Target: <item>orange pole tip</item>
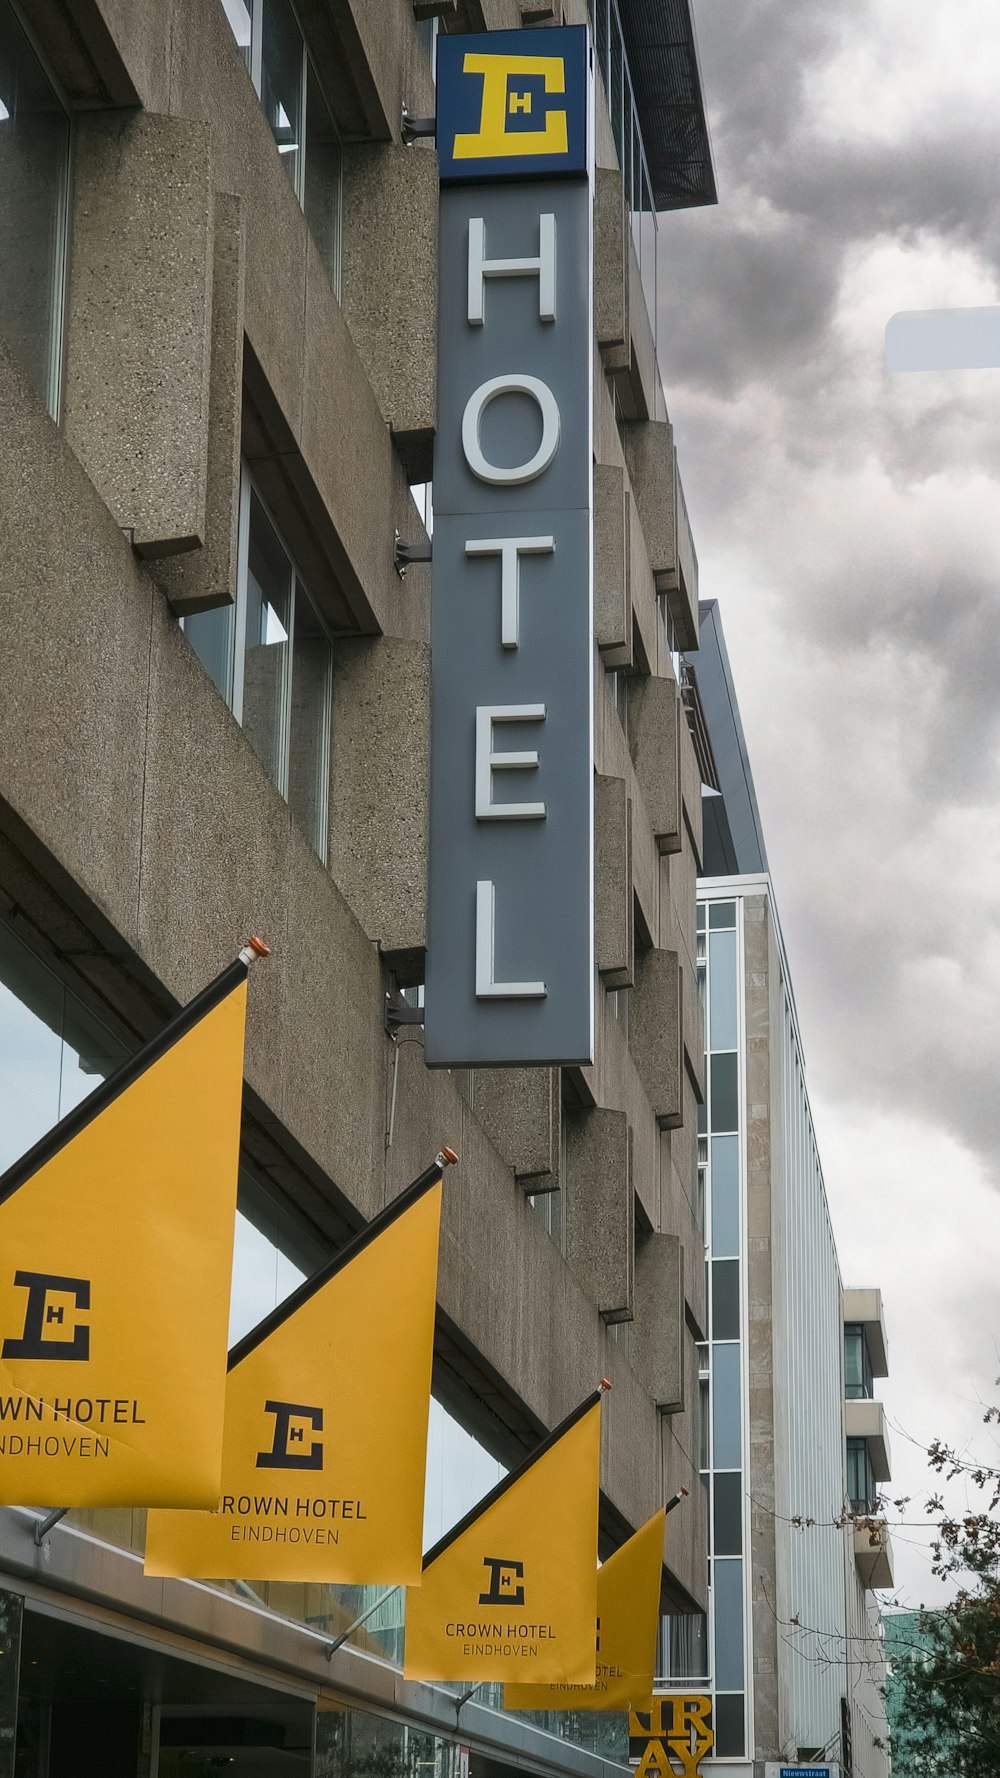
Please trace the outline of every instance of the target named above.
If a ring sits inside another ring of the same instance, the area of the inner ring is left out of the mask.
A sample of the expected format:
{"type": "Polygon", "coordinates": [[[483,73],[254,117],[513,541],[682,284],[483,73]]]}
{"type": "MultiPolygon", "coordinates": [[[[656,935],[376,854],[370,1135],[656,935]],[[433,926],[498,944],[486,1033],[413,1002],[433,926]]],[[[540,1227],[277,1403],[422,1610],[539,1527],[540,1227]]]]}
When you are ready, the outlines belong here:
{"type": "Polygon", "coordinates": [[[452,1147],[444,1146],[441,1150],[438,1158],[441,1163],[449,1165],[458,1163],[459,1157],[457,1153],[452,1147]]]}
{"type": "Polygon", "coordinates": [[[599,1389],[603,1392],[610,1391],[613,1386],[611,1381],[606,1378],[601,1378],[599,1385],[599,1389]]]}
{"type": "Polygon", "coordinates": [[[249,940],[249,946],[253,951],[257,957],[263,958],[270,955],[270,947],[260,938],[256,936],[251,936],[249,940]]]}

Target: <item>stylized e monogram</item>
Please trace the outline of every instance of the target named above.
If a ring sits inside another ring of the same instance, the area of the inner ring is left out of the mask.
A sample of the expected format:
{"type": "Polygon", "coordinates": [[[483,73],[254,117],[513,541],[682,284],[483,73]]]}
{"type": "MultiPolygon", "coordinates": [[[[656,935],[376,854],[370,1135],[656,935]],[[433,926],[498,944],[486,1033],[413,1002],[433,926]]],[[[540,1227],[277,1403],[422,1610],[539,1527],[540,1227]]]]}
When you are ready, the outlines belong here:
{"type": "Polygon", "coordinates": [[[0,1354],[4,1358],[79,1361],[88,1361],[90,1331],[88,1326],[76,1322],[70,1338],[51,1337],[46,1330],[52,1326],[66,1333],[67,1303],[50,1300],[58,1297],[69,1298],[78,1310],[89,1310],[91,1286],[89,1280],[58,1275],[19,1271],[14,1275],[14,1285],[28,1291],[22,1337],[5,1339],[0,1354]]]}
{"type": "Polygon", "coordinates": [[[306,1445],[306,1429],[320,1433],[323,1429],[323,1409],[318,1407],[268,1400],[265,1404],[265,1412],[275,1415],[272,1449],[257,1454],[256,1467],[301,1470],[323,1470],[323,1447],[321,1439],[306,1445]],[[290,1449],[294,1445],[300,1445],[300,1450],[290,1449]]]}
{"type": "Polygon", "coordinates": [[[566,109],[545,109],[543,129],[528,130],[518,121],[515,128],[508,128],[508,120],[532,116],[533,94],[526,80],[542,78],[545,93],[561,94],[565,93],[565,65],[563,57],[469,53],[464,56],[463,73],[483,75],[483,89],[478,133],[456,133],[451,154],[455,160],[568,154],[568,129],[566,109]]]}

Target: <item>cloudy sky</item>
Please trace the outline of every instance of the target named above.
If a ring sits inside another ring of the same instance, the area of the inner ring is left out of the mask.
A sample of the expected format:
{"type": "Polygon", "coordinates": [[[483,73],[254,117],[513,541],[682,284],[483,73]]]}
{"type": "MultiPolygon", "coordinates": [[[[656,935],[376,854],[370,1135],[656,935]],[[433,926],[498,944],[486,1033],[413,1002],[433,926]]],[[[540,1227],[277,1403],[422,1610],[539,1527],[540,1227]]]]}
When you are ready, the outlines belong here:
{"type": "MultiPolygon", "coordinates": [[[[719,208],[666,216],[661,227],[661,355],[706,596],[720,599],[794,979],[811,1093],[846,1284],[883,1286],[893,1375],[882,1387],[893,1427],[894,1492],[917,1492],[901,1519],[920,1522],[928,1472],[918,1445],[939,1434],[996,1456],[980,1421],[1000,1363],[1000,371],[888,376],[883,367],[883,325],[895,310],[1000,303],[1000,8],[980,0],[694,0],[720,192],[719,208]]],[[[899,1602],[937,1600],[919,1523],[903,1523],[894,1537],[899,1602]]]]}

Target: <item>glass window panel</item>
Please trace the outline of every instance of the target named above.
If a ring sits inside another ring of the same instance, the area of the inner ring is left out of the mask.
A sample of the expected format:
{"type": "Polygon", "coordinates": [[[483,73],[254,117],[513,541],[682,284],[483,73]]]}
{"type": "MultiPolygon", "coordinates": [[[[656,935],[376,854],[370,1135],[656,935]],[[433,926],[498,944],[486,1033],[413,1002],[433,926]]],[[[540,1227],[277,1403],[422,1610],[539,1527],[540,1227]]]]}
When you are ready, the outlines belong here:
{"type": "Polygon", "coordinates": [[[342,158],[341,144],[313,67],[309,61],[307,78],[306,135],[304,208],[307,220],[335,291],[340,294],[340,261],[342,158]]]}
{"type": "Polygon", "coordinates": [[[5,1108],[0,1124],[0,1171],[10,1165],[99,1084],[126,1055],[126,1047],[5,924],[0,923],[0,1102],[5,1108]]]}
{"type": "Polygon", "coordinates": [[[307,1274],[282,1253],[275,1241],[239,1210],[236,1217],[229,1329],[229,1346],[240,1339],[294,1290],[307,1274]]]}
{"type": "Polygon", "coordinates": [[[743,1629],[742,1560],[726,1559],[713,1561],[715,1657],[714,1677],[718,1688],[735,1690],[743,1686],[743,1629]]]}
{"type": "Polygon", "coordinates": [[[697,1130],[698,1134],[703,1135],[707,1134],[708,1120],[707,1105],[703,1103],[698,1105],[697,1110],[697,1130]]]}
{"type": "Polygon", "coordinates": [[[713,1753],[715,1757],[742,1757],[745,1752],[744,1697],[740,1696],[715,1696],[713,1712],[713,1723],[715,1738],[713,1753]]]}
{"type": "Polygon", "coordinates": [[[708,1377],[699,1378],[699,1470],[707,1470],[710,1465],[709,1434],[709,1415],[710,1387],[708,1377]]]}
{"type": "Polygon", "coordinates": [[[69,120],[7,1],[0,0],[0,332],[37,394],[55,416],[58,411],[66,197],[69,161],[69,120]]]}
{"type": "Polygon", "coordinates": [[[742,1555],[743,1501],[743,1484],[742,1475],[738,1473],[719,1473],[714,1478],[714,1555],[719,1556],[742,1555]]]}
{"type": "Polygon", "coordinates": [[[440,1402],[432,1398],[430,1406],[424,1518],[424,1550],[431,1547],[505,1475],[505,1469],[472,1434],[465,1430],[440,1402]]]}
{"type": "Polygon", "coordinates": [[[707,1617],[701,1613],[663,1615],[661,1619],[661,1638],[659,1660],[659,1673],[663,1678],[686,1680],[706,1677],[708,1672],[707,1617]]]}
{"type": "Polygon", "coordinates": [[[710,1110],[711,1128],[713,1132],[735,1131],[739,1128],[738,1111],[738,1093],[737,1054],[731,1053],[713,1054],[710,1058],[710,1110]]]}
{"type": "Polygon", "coordinates": [[[734,1050],[737,1046],[737,951],[735,930],[712,932],[709,939],[709,1038],[708,1047],[712,1050],[734,1050]]]}
{"type": "Polygon", "coordinates": [[[739,1255],[740,1224],[739,1181],[739,1138],[735,1135],[711,1137],[712,1254],[721,1257],[739,1255]]]}
{"type": "Polygon", "coordinates": [[[320,856],[326,858],[330,762],[330,710],[332,691],[332,646],[317,614],[301,583],[296,583],[288,777],[288,799],[320,856]]]}
{"type": "Polygon", "coordinates": [[[283,790],[284,737],[287,691],[292,572],[288,558],[255,493],[251,493],[246,606],[246,646],[244,672],[242,726],[274,782],[283,790]]]}
{"type": "Polygon", "coordinates": [[[216,686],[231,708],[233,700],[234,641],[235,637],[234,606],[230,605],[185,617],[184,631],[216,686]]]}
{"type": "Polygon", "coordinates": [[[696,916],[696,927],[698,931],[704,931],[706,923],[706,909],[704,903],[699,903],[697,907],[696,916]]]}
{"type": "Polygon", "coordinates": [[[742,1461],[740,1382],[740,1347],[736,1344],[713,1345],[712,1356],[713,1462],[715,1469],[739,1469],[742,1461]]]}
{"type": "Polygon", "coordinates": [[[740,1336],[740,1305],[739,1262],[735,1258],[712,1262],[712,1333],[715,1340],[738,1340],[740,1336]]]}
{"type": "Polygon", "coordinates": [[[845,1355],[845,1382],[847,1399],[854,1399],[863,1395],[864,1372],[863,1361],[863,1335],[861,1327],[856,1325],[847,1325],[845,1329],[844,1339],[845,1355]]]}
{"type": "Polygon", "coordinates": [[[735,916],[735,902],[711,902],[709,906],[709,928],[714,929],[734,928],[736,923],[735,916]]]}
{"type": "Polygon", "coordinates": [[[263,0],[261,64],[261,103],[293,189],[299,193],[302,150],[304,47],[301,34],[288,0],[263,0]]]}
{"type": "Polygon", "coordinates": [[[251,63],[251,30],[252,26],[250,5],[244,0],[222,0],[225,15],[248,70],[251,63]]]}
{"type": "Polygon", "coordinates": [[[852,1507],[856,1511],[874,1511],[878,1491],[867,1442],[864,1438],[848,1438],[846,1442],[847,1470],[847,1488],[852,1507]]]}

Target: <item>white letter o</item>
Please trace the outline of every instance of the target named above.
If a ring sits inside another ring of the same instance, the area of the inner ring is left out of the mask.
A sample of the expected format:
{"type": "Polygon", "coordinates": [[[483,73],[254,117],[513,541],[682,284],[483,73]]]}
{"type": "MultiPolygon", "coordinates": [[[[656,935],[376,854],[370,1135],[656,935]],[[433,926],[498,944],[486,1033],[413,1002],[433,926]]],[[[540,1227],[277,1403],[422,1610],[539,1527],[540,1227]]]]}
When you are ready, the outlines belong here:
{"type": "Polygon", "coordinates": [[[539,379],[525,374],[513,373],[488,379],[470,397],[465,409],[462,424],[462,446],[469,468],[478,479],[494,485],[517,485],[537,478],[552,462],[559,444],[560,430],[559,410],[550,388],[539,379]],[[542,437],[535,455],[525,463],[508,468],[490,464],[484,456],[480,439],[482,416],[488,405],[496,398],[509,392],[529,395],[537,404],[542,417],[542,437]]]}

